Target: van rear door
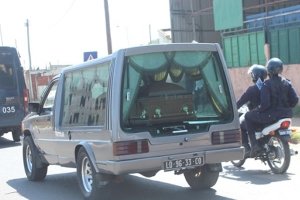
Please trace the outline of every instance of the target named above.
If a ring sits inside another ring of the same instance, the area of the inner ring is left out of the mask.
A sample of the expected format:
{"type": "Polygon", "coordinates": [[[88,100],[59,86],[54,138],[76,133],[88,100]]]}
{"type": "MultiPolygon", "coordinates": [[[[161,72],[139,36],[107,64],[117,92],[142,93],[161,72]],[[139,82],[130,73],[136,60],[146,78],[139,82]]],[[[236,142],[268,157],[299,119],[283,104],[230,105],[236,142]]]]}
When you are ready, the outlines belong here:
{"type": "Polygon", "coordinates": [[[14,48],[6,47],[1,47],[0,50],[0,128],[5,132],[12,131],[20,129],[21,122],[23,119],[25,114],[24,99],[24,95],[27,91],[26,89],[24,77],[22,68],[20,64],[17,52],[14,48]]]}
{"type": "Polygon", "coordinates": [[[123,133],[117,134],[116,140],[133,140],[140,139],[149,141],[149,150],[152,155],[159,156],[166,154],[174,154],[182,152],[188,152],[212,150],[212,149],[235,148],[240,146],[239,129],[236,112],[234,112],[234,99],[229,77],[227,75],[225,62],[217,45],[201,44],[184,44],[180,45],[173,45],[148,47],[143,53],[143,49],[128,51],[124,61],[122,77],[120,122],[123,133]]]}

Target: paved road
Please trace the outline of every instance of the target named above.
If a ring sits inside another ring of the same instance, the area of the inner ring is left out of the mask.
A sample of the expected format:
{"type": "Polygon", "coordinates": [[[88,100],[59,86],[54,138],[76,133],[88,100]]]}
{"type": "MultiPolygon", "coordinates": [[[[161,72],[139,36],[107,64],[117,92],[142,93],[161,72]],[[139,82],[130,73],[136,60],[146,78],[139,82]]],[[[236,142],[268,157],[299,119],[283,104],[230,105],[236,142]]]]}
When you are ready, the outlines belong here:
{"type": "MultiPolygon", "coordinates": [[[[154,178],[145,178],[138,175],[125,176],[124,181],[112,187],[113,194],[111,199],[134,200],[184,200],[234,200],[232,199],[245,200],[261,199],[270,200],[285,199],[294,200],[298,199],[300,182],[300,155],[295,155],[292,159],[290,167],[287,173],[282,175],[272,174],[268,167],[258,161],[251,160],[247,160],[243,168],[239,169],[234,167],[228,162],[223,164],[223,170],[217,183],[212,189],[201,191],[192,191],[187,184],[182,175],[175,175],[171,172],[167,173],[160,172],[154,178]]],[[[46,179],[42,182],[29,182],[25,177],[22,161],[22,145],[13,143],[11,137],[0,137],[0,200],[78,200],[82,199],[77,183],[75,170],[56,166],[50,166],[46,179]]],[[[300,145],[296,145],[291,147],[300,150],[300,145]]]]}
{"type": "Polygon", "coordinates": [[[300,127],[300,118],[293,118],[292,121],[292,126],[295,126],[300,127]]]}

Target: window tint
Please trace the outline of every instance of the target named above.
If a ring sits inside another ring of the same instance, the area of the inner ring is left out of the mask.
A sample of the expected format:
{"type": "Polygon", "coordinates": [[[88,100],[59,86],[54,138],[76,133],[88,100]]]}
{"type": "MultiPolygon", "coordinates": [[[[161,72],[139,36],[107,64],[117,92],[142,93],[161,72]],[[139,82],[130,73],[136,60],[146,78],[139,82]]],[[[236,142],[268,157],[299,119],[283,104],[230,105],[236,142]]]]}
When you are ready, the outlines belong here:
{"type": "Polygon", "coordinates": [[[106,98],[108,82],[110,62],[79,70],[78,70],[67,73],[64,78],[64,92],[63,115],[61,125],[66,127],[75,126],[95,126],[104,125],[105,118],[106,104],[106,98]]]}
{"type": "MultiPolygon", "coordinates": [[[[152,130],[152,126],[160,126],[169,127],[178,126],[198,130],[207,130],[210,123],[220,123],[233,118],[230,95],[229,90],[224,73],[222,64],[217,52],[189,51],[178,51],[176,52],[162,52],[136,55],[127,57],[125,63],[124,67],[122,107],[122,128],[128,131],[152,130]]],[[[154,134],[163,132],[168,128],[158,128],[153,130],[154,134]]]]}
{"type": "Polygon", "coordinates": [[[5,64],[1,64],[0,62],[0,88],[10,88],[14,87],[13,70],[13,69],[12,65],[5,64]]]}

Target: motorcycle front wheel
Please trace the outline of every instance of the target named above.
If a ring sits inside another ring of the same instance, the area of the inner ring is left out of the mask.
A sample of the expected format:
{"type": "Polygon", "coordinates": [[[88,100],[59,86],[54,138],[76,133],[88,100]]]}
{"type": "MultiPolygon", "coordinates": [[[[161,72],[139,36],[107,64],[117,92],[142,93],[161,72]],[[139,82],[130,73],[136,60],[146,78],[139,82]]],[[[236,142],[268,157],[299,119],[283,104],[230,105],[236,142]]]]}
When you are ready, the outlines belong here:
{"type": "Polygon", "coordinates": [[[280,136],[279,135],[275,135],[270,137],[267,144],[269,148],[267,152],[267,162],[273,173],[278,174],[282,174],[286,172],[290,164],[290,159],[291,155],[290,154],[290,150],[288,142],[280,136]]]}

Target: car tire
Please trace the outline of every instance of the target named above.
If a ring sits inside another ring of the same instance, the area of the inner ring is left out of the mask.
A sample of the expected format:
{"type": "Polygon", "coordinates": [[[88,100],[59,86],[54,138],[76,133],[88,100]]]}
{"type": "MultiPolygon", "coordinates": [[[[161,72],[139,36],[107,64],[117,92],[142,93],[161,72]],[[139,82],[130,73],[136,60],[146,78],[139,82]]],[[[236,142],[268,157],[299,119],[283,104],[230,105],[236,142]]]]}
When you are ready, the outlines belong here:
{"type": "Polygon", "coordinates": [[[18,128],[12,131],[12,137],[14,142],[20,142],[21,130],[22,129],[18,128]]]}
{"type": "Polygon", "coordinates": [[[193,189],[197,190],[202,189],[206,189],[210,188],[215,185],[217,181],[219,176],[219,172],[217,171],[212,171],[208,170],[208,167],[204,165],[205,166],[197,167],[198,168],[188,170],[184,172],[184,176],[187,182],[190,186],[193,189]]]}
{"type": "Polygon", "coordinates": [[[26,175],[28,180],[33,181],[40,181],[44,179],[46,177],[47,173],[48,165],[42,162],[40,157],[39,156],[38,150],[33,141],[31,137],[32,136],[26,136],[23,141],[23,162],[26,175]]]}
{"type": "Polygon", "coordinates": [[[101,174],[97,174],[95,170],[87,153],[83,147],[81,147],[78,152],[77,159],[77,176],[79,185],[82,193],[84,197],[84,199],[89,200],[95,200],[108,199],[110,195],[110,191],[107,184],[109,182],[105,181],[101,181],[101,174]]]}

